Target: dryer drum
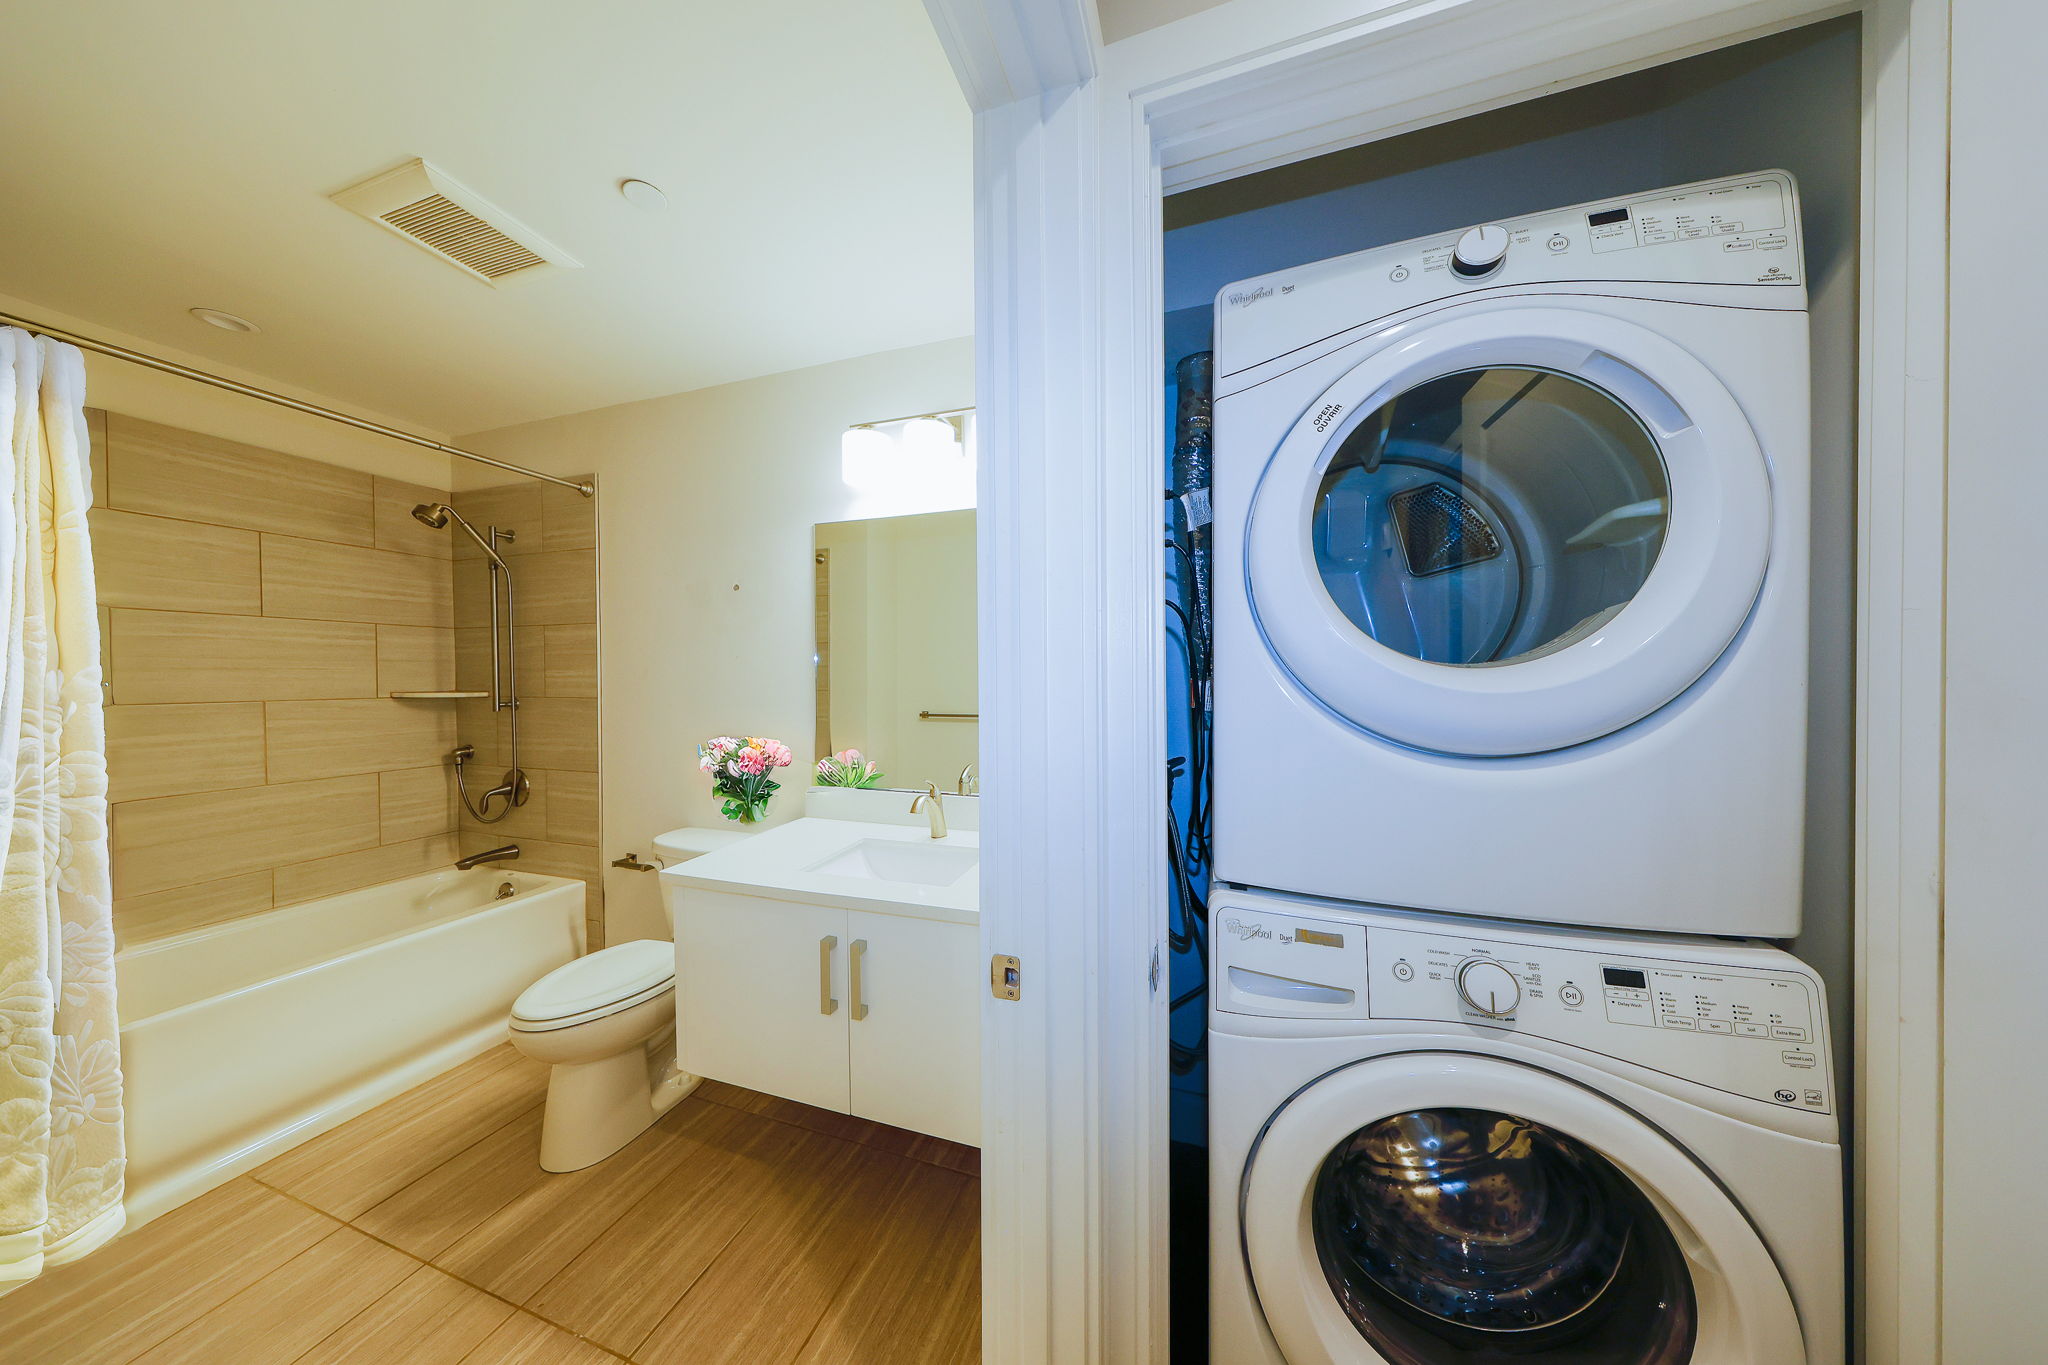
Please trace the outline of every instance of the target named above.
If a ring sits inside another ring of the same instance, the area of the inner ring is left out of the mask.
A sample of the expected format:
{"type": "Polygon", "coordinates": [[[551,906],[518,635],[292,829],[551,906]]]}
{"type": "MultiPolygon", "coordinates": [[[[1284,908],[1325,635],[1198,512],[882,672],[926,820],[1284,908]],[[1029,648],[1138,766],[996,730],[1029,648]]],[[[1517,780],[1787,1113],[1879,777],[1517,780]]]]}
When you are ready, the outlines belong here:
{"type": "Polygon", "coordinates": [[[1579,1365],[1678,1365],[1692,1355],[1697,1313],[1686,1263],[1661,1215],[1627,1175],[1581,1141],[1517,1117],[1477,1109],[1436,1109],[1393,1115],[1358,1130],[1331,1152],[1316,1176],[1312,1226],[1325,1277],[1354,1325],[1394,1365],[1441,1365],[1504,1353],[1579,1365]]]}

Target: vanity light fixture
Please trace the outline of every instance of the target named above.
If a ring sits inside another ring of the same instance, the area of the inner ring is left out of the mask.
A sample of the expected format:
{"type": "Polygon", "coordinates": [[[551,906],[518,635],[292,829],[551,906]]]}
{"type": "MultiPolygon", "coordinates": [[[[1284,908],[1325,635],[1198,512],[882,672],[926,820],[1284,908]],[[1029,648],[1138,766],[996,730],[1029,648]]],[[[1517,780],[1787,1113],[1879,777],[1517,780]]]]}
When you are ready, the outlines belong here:
{"type": "Polygon", "coordinates": [[[974,461],[971,451],[972,409],[963,408],[857,424],[842,433],[841,456],[842,481],[863,495],[864,515],[889,515],[869,505],[885,503],[899,512],[974,506],[974,461]]]}
{"type": "Polygon", "coordinates": [[[262,330],[258,325],[242,317],[217,309],[202,307],[188,308],[189,315],[202,322],[222,330],[239,333],[256,333],[262,330]]]}
{"type": "Polygon", "coordinates": [[[888,433],[873,425],[863,424],[848,428],[841,436],[841,470],[843,483],[855,489],[870,490],[887,485],[893,477],[891,466],[896,454],[895,443],[888,433]]]}

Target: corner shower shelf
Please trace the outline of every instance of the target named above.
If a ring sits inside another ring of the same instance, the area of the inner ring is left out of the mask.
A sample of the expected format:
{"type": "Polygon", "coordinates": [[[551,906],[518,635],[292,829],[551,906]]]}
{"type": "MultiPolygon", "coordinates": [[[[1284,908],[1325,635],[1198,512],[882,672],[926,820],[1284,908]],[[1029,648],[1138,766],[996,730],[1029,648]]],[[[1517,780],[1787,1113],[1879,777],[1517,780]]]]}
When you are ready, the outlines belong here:
{"type": "Polygon", "coordinates": [[[388,694],[391,699],[406,700],[446,700],[483,699],[492,696],[488,691],[448,690],[436,691],[395,691],[388,694]]]}

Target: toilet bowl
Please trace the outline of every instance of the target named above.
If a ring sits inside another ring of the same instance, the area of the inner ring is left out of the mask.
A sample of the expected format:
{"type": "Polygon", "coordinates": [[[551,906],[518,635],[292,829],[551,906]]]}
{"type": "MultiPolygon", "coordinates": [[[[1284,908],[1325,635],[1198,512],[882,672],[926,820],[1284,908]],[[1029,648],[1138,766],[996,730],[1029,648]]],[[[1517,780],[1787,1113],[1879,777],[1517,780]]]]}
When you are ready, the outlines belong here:
{"type": "Polygon", "coordinates": [[[619,1150],[694,1088],[697,1079],[675,1072],[671,1047],[674,1017],[674,948],[667,940],[637,940],[602,949],[550,972],[517,997],[508,1025],[511,1040],[521,1053],[551,1066],[542,1130],[540,1165],[547,1171],[566,1172],[589,1166],[619,1150]]]}

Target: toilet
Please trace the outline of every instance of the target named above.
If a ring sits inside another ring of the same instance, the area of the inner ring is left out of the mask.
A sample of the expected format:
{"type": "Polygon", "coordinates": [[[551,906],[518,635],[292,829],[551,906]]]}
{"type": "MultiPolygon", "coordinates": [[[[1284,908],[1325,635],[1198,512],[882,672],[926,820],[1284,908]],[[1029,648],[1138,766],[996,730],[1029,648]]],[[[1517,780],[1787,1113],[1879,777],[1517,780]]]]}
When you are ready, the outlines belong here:
{"type": "MultiPolygon", "coordinates": [[[[551,1066],[543,1124],[539,1164],[549,1172],[568,1172],[590,1166],[618,1151],[695,1088],[699,1078],[678,1071],[674,1064],[674,944],[668,940],[648,939],[626,942],[580,957],[548,973],[516,998],[508,1024],[511,1042],[524,1054],[551,1066]]],[[[657,862],[666,866],[716,850],[750,834],[749,830],[684,828],[658,836],[653,841],[657,862]]]]}
{"type": "Polygon", "coordinates": [[[540,1165],[553,1173],[587,1167],[618,1151],[694,1088],[696,1078],[678,1074],[673,1067],[674,944],[663,940],[635,940],[590,953],[548,973],[516,998],[508,1025],[512,1043],[523,1054],[551,1065],[542,1129],[540,1165]]]}

